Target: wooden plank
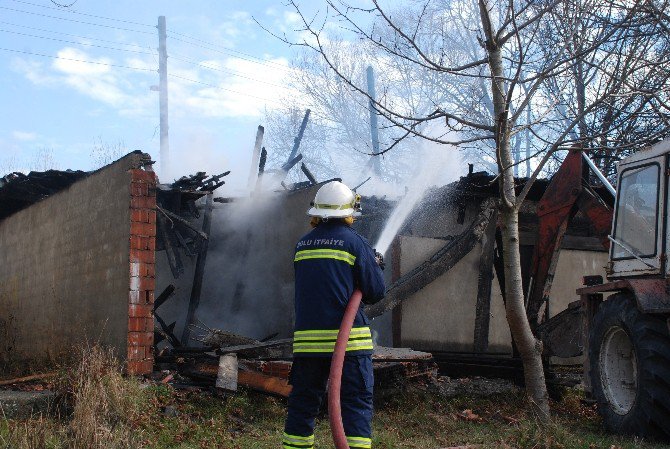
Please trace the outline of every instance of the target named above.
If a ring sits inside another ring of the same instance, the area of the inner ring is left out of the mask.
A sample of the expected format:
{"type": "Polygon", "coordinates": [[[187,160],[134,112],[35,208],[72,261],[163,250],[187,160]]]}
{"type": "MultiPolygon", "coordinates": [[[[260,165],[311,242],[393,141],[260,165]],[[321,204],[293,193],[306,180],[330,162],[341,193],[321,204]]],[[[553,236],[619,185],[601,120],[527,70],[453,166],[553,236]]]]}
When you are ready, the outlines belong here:
{"type": "Polygon", "coordinates": [[[292,338],[286,338],[288,339],[283,339],[271,341],[263,343],[232,346],[227,347],[219,349],[215,352],[219,355],[231,353],[239,353],[247,351],[251,351],[260,349],[269,348],[292,344],[293,340],[292,338]]]}
{"type": "Polygon", "coordinates": [[[248,181],[248,188],[249,192],[253,192],[255,186],[257,181],[258,173],[258,168],[262,145],[264,133],[264,127],[259,125],[257,131],[253,152],[252,159],[248,181]]]}
{"type": "Polygon", "coordinates": [[[240,369],[238,372],[238,376],[237,383],[248,388],[266,393],[277,395],[284,397],[288,397],[292,389],[287,380],[254,371],[249,371],[240,369]]]}
{"type": "Polygon", "coordinates": [[[0,386],[4,386],[33,381],[39,380],[43,380],[55,377],[58,374],[55,372],[49,372],[51,373],[38,374],[17,378],[5,380],[0,380],[0,386]]]}
{"type": "Polygon", "coordinates": [[[482,240],[482,252],[480,257],[478,283],[478,289],[476,307],[476,313],[474,331],[474,351],[479,353],[486,352],[488,348],[489,338],[491,297],[493,276],[493,268],[497,223],[497,210],[490,219],[482,240]]]}
{"type": "MultiPolygon", "coordinates": [[[[199,305],[208,248],[209,239],[201,241],[201,248],[197,258],[193,282],[187,315],[181,340],[182,344],[188,345],[191,331],[191,325],[195,323],[195,313],[199,305]]],[[[210,234],[213,198],[213,193],[208,193],[206,200],[206,206],[204,214],[202,231],[208,235],[210,234]]]]}

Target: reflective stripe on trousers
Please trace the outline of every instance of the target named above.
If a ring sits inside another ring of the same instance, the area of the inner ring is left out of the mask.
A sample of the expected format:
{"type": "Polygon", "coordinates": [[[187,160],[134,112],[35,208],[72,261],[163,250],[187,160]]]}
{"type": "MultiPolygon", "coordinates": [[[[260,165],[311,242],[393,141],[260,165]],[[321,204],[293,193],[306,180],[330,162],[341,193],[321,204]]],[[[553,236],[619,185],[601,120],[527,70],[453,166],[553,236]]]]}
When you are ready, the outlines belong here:
{"type": "MultiPolygon", "coordinates": [[[[335,329],[333,330],[303,330],[295,331],[294,335],[293,350],[294,353],[333,353],[339,329],[335,329]]],[[[347,345],[346,351],[373,350],[373,345],[371,332],[368,326],[352,328],[347,345]]]]}

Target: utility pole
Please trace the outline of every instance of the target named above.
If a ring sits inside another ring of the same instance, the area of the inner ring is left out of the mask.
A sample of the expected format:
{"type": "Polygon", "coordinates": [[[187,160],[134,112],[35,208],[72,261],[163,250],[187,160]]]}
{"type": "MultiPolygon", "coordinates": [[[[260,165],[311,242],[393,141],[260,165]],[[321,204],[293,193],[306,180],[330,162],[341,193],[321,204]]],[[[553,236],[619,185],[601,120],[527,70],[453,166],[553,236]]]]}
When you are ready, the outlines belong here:
{"type": "Polygon", "coordinates": [[[161,175],[166,178],[169,168],[169,151],[168,128],[168,96],[167,73],[166,26],[166,20],[165,16],[159,16],[158,21],[159,51],[159,96],[160,118],[160,161],[161,175]]]}
{"type": "Polygon", "coordinates": [[[371,134],[372,148],[375,155],[371,156],[372,160],[371,160],[374,173],[378,176],[380,173],[380,163],[379,156],[376,156],[379,152],[378,120],[377,113],[374,103],[376,101],[375,92],[375,85],[374,72],[372,66],[367,66],[367,90],[369,97],[370,130],[371,134]]]}

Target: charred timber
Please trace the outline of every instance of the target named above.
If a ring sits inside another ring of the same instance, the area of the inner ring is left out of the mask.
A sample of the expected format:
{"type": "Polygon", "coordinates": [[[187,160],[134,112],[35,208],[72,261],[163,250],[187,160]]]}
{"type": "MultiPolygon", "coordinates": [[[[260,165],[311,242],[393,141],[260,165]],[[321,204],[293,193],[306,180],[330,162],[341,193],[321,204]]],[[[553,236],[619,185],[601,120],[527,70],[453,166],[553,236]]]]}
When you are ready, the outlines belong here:
{"type": "Polygon", "coordinates": [[[486,229],[496,210],[496,202],[492,198],[482,203],[482,210],[469,227],[462,233],[449,242],[423,263],[391,285],[387,291],[384,299],[377,304],[366,306],[365,311],[370,318],[379,316],[392,309],[402,301],[422,289],[455,266],[463,257],[469,253],[482,238],[486,229]]]}
{"type": "MultiPolygon", "coordinates": [[[[208,240],[203,240],[200,252],[198,255],[196,263],[194,277],[186,320],[186,324],[183,331],[181,341],[186,343],[190,340],[191,326],[195,320],[196,311],[199,305],[208,248],[208,240]]],[[[203,233],[209,235],[211,226],[213,196],[211,193],[207,195],[205,212],[203,222],[203,233]]]]}
{"type": "Polygon", "coordinates": [[[198,229],[187,220],[172,212],[161,207],[157,207],[159,211],[171,219],[178,222],[192,231],[199,237],[205,240],[209,238],[208,234],[198,229]]]}
{"type": "Polygon", "coordinates": [[[154,304],[154,310],[158,309],[161,305],[169,299],[174,293],[176,289],[174,285],[173,284],[169,284],[157,298],[155,299],[154,304]]]}

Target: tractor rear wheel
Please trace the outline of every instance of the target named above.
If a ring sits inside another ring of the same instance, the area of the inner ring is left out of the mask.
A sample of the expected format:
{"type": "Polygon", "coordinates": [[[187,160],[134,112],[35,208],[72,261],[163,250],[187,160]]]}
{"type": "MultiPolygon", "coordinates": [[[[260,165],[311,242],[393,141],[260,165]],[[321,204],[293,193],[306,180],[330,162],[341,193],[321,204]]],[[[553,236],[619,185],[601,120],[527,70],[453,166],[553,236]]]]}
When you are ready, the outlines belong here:
{"type": "Polygon", "coordinates": [[[629,293],[620,293],[612,296],[601,304],[590,326],[589,356],[592,393],[598,404],[598,410],[607,429],[614,432],[664,439],[670,439],[670,337],[666,318],[642,313],[638,310],[634,296],[629,293]]]}

